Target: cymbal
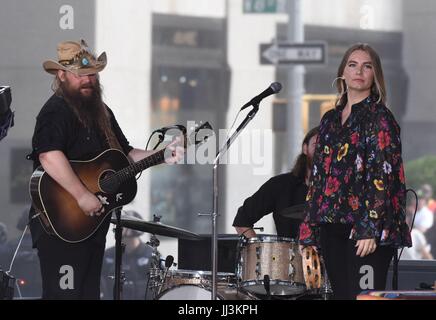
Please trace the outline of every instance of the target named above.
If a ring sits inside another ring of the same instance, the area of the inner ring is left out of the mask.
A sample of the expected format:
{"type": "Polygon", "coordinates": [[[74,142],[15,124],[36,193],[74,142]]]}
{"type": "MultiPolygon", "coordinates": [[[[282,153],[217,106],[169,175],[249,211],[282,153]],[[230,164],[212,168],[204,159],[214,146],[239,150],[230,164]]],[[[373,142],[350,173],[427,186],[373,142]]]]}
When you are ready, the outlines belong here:
{"type": "Polygon", "coordinates": [[[284,217],[289,218],[304,220],[306,214],[305,213],[306,204],[301,204],[299,205],[295,205],[284,209],[278,212],[278,214],[284,217]]]}
{"type": "MultiPolygon", "coordinates": [[[[157,222],[145,221],[137,218],[131,217],[121,217],[121,226],[124,227],[157,235],[172,237],[180,239],[197,240],[203,238],[197,234],[190,231],[175,227],[170,226],[157,222]]],[[[111,221],[112,223],[116,224],[117,222],[116,218],[112,218],[111,221]]]]}

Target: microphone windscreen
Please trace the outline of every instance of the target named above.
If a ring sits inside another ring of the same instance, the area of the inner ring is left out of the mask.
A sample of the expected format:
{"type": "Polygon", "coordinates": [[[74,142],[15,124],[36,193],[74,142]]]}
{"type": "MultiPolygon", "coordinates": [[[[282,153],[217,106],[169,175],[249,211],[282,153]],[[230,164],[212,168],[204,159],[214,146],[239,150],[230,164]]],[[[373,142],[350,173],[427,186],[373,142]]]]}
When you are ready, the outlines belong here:
{"type": "Polygon", "coordinates": [[[277,93],[281,91],[282,87],[281,83],[277,82],[275,82],[270,85],[272,86],[270,86],[274,93],[277,93]]]}
{"type": "Polygon", "coordinates": [[[165,260],[165,267],[168,268],[172,266],[170,265],[172,265],[174,261],[174,257],[172,255],[168,255],[165,260]]]}

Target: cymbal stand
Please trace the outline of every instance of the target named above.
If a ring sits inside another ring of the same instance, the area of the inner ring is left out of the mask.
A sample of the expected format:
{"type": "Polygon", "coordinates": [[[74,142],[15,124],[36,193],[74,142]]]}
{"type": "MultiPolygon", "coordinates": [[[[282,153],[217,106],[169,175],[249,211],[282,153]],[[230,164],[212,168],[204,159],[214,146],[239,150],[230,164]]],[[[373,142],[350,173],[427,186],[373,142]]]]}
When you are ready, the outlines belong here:
{"type": "Polygon", "coordinates": [[[322,298],[322,300],[328,300],[332,293],[333,292],[331,287],[326,268],[322,253],[319,248],[319,255],[321,262],[322,269],[323,275],[323,283],[320,289],[320,294],[322,298]]]}
{"type": "Polygon", "coordinates": [[[123,227],[121,225],[121,208],[117,208],[115,211],[116,218],[115,239],[115,280],[114,284],[113,293],[114,300],[120,300],[122,293],[122,281],[123,281],[121,272],[122,258],[123,249],[122,244],[122,231],[123,227]]]}

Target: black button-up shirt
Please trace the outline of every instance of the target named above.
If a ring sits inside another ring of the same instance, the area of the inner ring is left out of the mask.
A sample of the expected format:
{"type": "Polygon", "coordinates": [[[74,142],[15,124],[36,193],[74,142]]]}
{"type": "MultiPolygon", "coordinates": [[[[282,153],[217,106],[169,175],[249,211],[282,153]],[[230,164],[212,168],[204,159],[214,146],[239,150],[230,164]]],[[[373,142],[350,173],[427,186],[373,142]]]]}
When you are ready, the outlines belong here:
{"type": "Polygon", "coordinates": [[[303,180],[294,176],[292,173],[286,173],[271,178],[265,183],[251,196],[247,198],[239,209],[233,223],[233,226],[240,227],[251,227],[263,217],[272,212],[278,236],[296,239],[298,236],[299,225],[302,220],[283,217],[280,213],[283,209],[304,203],[307,192],[307,187],[303,180]]]}

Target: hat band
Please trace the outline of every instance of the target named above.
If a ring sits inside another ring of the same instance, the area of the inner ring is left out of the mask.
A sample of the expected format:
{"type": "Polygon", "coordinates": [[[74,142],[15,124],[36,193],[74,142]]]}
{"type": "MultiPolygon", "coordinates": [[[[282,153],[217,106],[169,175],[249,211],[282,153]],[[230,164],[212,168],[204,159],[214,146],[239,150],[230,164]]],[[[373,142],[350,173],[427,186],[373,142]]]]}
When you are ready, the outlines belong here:
{"type": "Polygon", "coordinates": [[[64,66],[73,66],[73,65],[78,68],[87,68],[96,67],[97,65],[94,60],[93,56],[88,52],[81,50],[76,56],[71,59],[67,60],[66,59],[62,60],[58,60],[60,61],[58,62],[64,66]]]}
{"type": "Polygon", "coordinates": [[[74,59],[70,59],[72,60],[59,60],[59,62],[61,65],[68,66],[73,64],[74,63],[74,59]]]}

